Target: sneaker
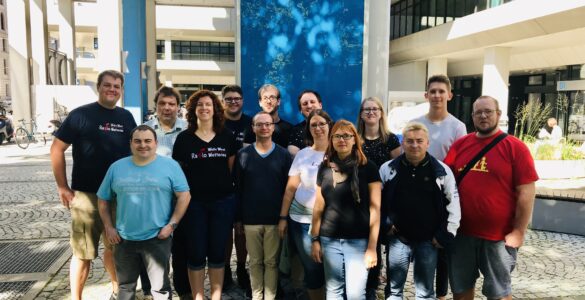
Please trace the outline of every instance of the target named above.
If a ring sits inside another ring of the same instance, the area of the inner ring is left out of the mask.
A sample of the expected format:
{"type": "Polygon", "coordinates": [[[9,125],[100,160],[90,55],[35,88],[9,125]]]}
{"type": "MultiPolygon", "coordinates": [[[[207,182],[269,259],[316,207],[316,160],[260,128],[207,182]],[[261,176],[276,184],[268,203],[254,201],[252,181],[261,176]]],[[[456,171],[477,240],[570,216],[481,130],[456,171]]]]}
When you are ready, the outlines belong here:
{"type": "Polygon", "coordinates": [[[233,286],[234,282],[232,276],[232,272],[230,267],[228,266],[226,266],[224,270],[224,278],[223,287],[225,288],[229,288],[233,286]]]}

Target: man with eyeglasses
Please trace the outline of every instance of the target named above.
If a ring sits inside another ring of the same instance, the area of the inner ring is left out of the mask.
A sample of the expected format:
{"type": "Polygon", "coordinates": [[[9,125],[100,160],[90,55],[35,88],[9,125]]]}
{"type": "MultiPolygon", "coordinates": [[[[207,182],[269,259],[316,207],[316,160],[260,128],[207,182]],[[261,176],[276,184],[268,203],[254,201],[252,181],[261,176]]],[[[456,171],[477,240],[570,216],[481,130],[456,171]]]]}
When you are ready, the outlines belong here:
{"type": "Polygon", "coordinates": [[[272,141],[272,135],[275,129],[274,120],[270,114],[264,111],[254,115],[252,128],[257,140],[251,145],[240,150],[237,156],[234,168],[236,183],[236,189],[239,201],[236,216],[238,230],[242,225],[246,236],[246,244],[250,258],[249,263],[251,279],[252,299],[275,299],[278,285],[278,261],[280,250],[280,237],[278,229],[281,204],[288,178],[288,172],[292,162],[291,156],[285,148],[278,145],[272,141]]]}
{"type": "Polygon", "coordinates": [[[498,125],[502,113],[497,100],[489,96],[481,96],[474,102],[472,116],[476,132],[469,134],[458,140],[453,144],[444,161],[453,171],[457,179],[462,212],[461,225],[452,247],[448,253],[450,283],[454,294],[454,299],[473,299],[475,283],[481,271],[484,277],[482,293],[489,299],[512,299],[511,274],[516,262],[518,248],[522,245],[531,215],[535,196],[535,182],[538,178],[532,157],[526,145],[514,136],[503,134],[498,125]],[[496,139],[502,139],[474,163],[469,163],[482,149],[496,139]],[[467,165],[473,166],[466,170],[467,165]]]}
{"type": "MultiPolygon", "coordinates": [[[[237,85],[226,85],[222,90],[222,99],[224,107],[225,127],[231,130],[241,148],[243,145],[245,134],[251,131],[252,118],[242,112],[243,106],[243,93],[241,87],[237,85]]],[[[234,230],[234,236],[230,235],[226,245],[226,262],[224,276],[224,286],[228,287],[233,284],[231,268],[230,264],[232,252],[232,246],[235,245],[236,251],[237,268],[236,271],[238,285],[242,288],[246,290],[247,295],[251,297],[251,290],[249,276],[246,270],[246,263],[247,253],[245,236],[243,231],[234,230]]]]}
{"type": "MultiPolygon", "coordinates": [[[[263,111],[271,115],[275,123],[272,139],[275,143],[285,148],[287,148],[289,140],[289,136],[292,124],[280,118],[278,111],[281,99],[280,93],[277,87],[271,84],[265,84],[258,90],[259,105],[263,111]]],[[[254,142],[255,138],[253,133],[246,133],[244,141],[244,146],[248,145],[254,142]]]]}
{"type": "Polygon", "coordinates": [[[300,93],[298,100],[298,104],[299,110],[305,119],[301,122],[293,126],[290,133],[288,146],[287,148],[289,152],[294,157],[298,151],[306,147],[306,134],[305,130],[306,126],[306,119],[311,112],[316,109],[322,109],[322,102],[321,97],[319,93],[313,90],[305,90],[300,93]]]}
{"type": "MultiPolygon", "coordinates": [[[[451,146],[456,140],[462,137],[467,133],[465,124],[448,112],[447,108],[448,102],[452,99],[451,84],[449,78],[445,75],[432,75],[427,82],[427,90],[425,93],[425,97],[429,103],[429,110],[427,114],[413,120],[415,122],[419,122],[423,124],[428,128],[429,134],[429,147],[428,152],[437,159],[443,161],[451,146]]],[[[437,262],[436,289],[436,295],[438,299],[444,300],[448,291],[447,253],[440,248],[437,262]]]]}

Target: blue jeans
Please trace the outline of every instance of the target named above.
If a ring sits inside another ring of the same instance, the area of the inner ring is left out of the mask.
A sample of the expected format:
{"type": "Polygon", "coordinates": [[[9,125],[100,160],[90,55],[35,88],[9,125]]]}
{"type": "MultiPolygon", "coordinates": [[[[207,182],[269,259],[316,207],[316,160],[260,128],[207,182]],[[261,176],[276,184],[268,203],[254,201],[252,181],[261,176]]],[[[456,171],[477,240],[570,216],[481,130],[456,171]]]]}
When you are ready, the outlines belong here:
{"type": "Polygon", "coordinates": [[[187,240],[188,250],[187,265],[190,270],[200,270],[204,269],[207,262],[209,268],[225,268],[225,251],[228,235],[232,231],[235,214],[235,209],[236,201],[233,194],[223,198],[208,202],[201,201],[197,199],[191,201],[184,218],[187,232],[187,240]]]}
{"type": "Polygon", "coordinates": [[[330,300],[335,299],[349,299],[353,300],[366,298],[366,287],[368,272],[364,259],[368,241],[367,239],[339,239],[335,238],[321,237],[321,244],[323,255],[324,269],[326,284],[326,299],[330,300]]]}
{"type": "Polygon", "coordinates": [[[321,288],[324,284],[324,269],[323,264],[317,263],[314,261],[311,255],[311,239],[309,233],[310,224],[300,223],[288,218],[288,231],[300,260],[304,270],[304,282],[307,289],[316,289],[321,288]]]}
{"type": "Polygon", "coordinates": [[[407,275],[410,262],[414,260],[414,273],[415,291],[416,299],[435,299],[434,283],[434,279],[437,262],[437,250],[430,241],[404,243],[396,237],[390,237],[387,254],[388,273],[386,295],[387,300],[403,299],[403,290],[407,275]]]}

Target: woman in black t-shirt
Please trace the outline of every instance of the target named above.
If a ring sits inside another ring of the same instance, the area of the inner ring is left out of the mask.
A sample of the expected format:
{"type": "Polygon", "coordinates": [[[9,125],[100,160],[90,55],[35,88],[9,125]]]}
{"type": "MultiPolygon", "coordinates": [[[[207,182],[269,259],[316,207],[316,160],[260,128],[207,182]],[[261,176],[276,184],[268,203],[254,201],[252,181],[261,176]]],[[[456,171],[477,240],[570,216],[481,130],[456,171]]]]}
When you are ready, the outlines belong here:
{"type": "Polygon", "coordinates": [[[366,291],[367,270],[377,265],[376,247],[380,221],[381,181],[376,165],[367,159],[362,150],[361,141],[353,124],[345,120],[340,120],[332,128],[324,160],[319,169],[317,176],[316,199],[313,211],[311,234],[313,260],[324,263],[327,299],[365,299],[366,291]]]}
{"type": "Polygon", "coordinates": [[[187,103],[187,113],[188,129],[179,134],[173,147],[173,158],[179,162],[187,178],[192,196],[188,209],[178,229],[186,239],[173,244],[173,249],[178,251],[187,247],[186,261],[193,298],[204,298],[204,282],[206,261],[208,265],[211,289],[211,299],[221,299],[222,285],[224,269],[226,241],[233,225],[236,204],[235,200],[233,179],[231,173],[237,150],[237,142],[229,130],[224,130],[224,119],[223,108],[219,99],[214,93],[206,90],[202,90],[192,94],[187,103]]]}

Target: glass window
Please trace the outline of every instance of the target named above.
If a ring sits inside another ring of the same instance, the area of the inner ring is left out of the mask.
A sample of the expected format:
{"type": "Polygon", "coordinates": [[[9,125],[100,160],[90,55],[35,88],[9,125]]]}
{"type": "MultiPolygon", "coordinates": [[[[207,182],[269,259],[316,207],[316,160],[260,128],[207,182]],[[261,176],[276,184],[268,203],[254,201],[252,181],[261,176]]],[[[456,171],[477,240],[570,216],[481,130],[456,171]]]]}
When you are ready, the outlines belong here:
{"type": "Polygon", "coordinates": [[[429,6],[428,17],[429,15],[428,22],[428,26],[430,27],[434,27],[436,22],[436,0],[430,0],[429,2],[429,6]]]}
{"type": "Polygon", "coordinates": [[[437,26],[442,24],[445,23],[446,5],[446,0],[436,0],[436,20],[435,25],[437,26]]]}
{"type": "Polygon", "coordinates": [[[413,20],[413,32],[417,32],[421,30],[421,14],[420,9],[421,7],[419,2],[416,2],[413,8],[414,13],[413,20]]]}
{"type": "Polygon", "coordinates": [[[406,33],[407,35],[413,33],[413,6],[409,6],[407,7],[406,16],[406,33]]]}

